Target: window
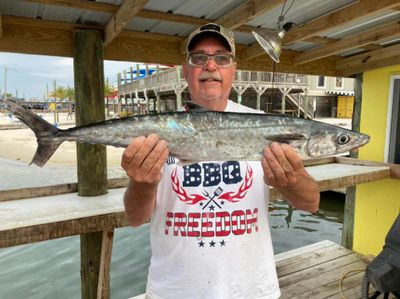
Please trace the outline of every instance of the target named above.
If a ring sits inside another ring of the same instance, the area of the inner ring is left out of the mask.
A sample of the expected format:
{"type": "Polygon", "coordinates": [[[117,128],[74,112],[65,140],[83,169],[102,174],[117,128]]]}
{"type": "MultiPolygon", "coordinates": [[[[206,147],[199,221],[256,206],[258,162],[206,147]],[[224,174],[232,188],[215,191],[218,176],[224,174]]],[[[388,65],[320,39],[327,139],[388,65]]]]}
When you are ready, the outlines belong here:
{"type": "Polygon", "coordinates": [[[317,87],[322,88],[326,87],[325,86],[325,77],[323,76],[318,76],[317,79],[317,87]]]}
{"type": "Polygon", "coordinates": [[[389,96],[388,117],[388,121],[386,139],[385,161],[389,163],[393,163],[400,164],[400,76],[393,76],[391,81],[390,88],[389,96]]]}
{"type": "Polygon", "coordinates": [[[341,77],[336,77],[335,80],[335,88],[340,89],[344,88],[343,87],[343,78],[341,77]]]}

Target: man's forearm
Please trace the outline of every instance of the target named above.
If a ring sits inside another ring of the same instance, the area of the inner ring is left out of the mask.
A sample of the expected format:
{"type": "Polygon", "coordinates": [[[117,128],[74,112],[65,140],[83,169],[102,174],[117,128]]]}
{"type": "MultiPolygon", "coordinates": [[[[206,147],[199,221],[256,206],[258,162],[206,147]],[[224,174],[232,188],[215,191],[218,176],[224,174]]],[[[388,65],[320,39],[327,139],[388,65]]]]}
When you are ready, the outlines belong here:
{"type": "Polygon", "coordinates": [[[156,195],[157,191],[157,184],[144,184],[134,183],[131,179],[124,195],[124,200],[125,210],[129,224],[134,227],[137,227],[147,222],[151,217],[155,204],[156,195]]]}
{"type": "Polygon", "coordinates": [[[289,202],[295,208],[314,213],[318,210],[320,198],[320,192],[318,183],[311,177],[307,176],[303,176],[299,181],[297,186],[294,188],[286,188],[278,191],[282,192],[281,193],[289,202]]]}

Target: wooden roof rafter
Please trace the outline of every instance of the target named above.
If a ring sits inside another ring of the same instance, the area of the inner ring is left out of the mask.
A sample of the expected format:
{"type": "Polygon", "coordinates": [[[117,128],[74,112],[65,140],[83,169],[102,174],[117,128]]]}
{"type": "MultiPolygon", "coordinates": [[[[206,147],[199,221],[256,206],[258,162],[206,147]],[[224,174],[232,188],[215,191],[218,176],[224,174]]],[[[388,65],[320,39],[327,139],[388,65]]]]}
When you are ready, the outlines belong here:
{"type": "Polygon", "coordinates": [[[372,68],[377,68],[391,65],[395,63],[400,63],[400,44],[396,44],[379,49],[356,55],[338,60],[337,65],[338,72],[343,76],[347,76],[355,73],[359,73],[372,68]]]}
{"type": "Polygon", "coordinates": [[[147,4],[148,0],[125,0],[121,6],[118,10],[113,16],[107,24],[105,28],[104,41],[105,48],[125,27],[128,22],[147,4]]]}
{"type": "MultiPolygon", "coordinates": [[[[282,4],[286,0],[249,0],[233,9],[225,14],[214,22],[232,30],[238,28],[246,23],[263,14],[277,7],[282,4]]],[[[187,38],[181,44],[180,49],[183,54],[186,50],[187,38]]]]}
{"type": "MultiPolygon", "coordinates": [[[[397,7],[400,5],[400,0],[382,0],[378,1],[374,0],[362,0],[351,5],[308,22],[302,26],[292,28],[285,36],[283,40],[283,45],[289,45],[299,41],[306,40],[320,33],[341,25],[345,25],[358,19],[383,11],[397,7]]],[[[255,42],[248,50],[246,54],[249,60],[264,54],[263,49],[255,42]]]]}
{"type": "Polygon", "coordinates": [[[354,49],[358,48],[362,48],[367,45],[380,41],[387,38],[395,38],[400,37],[400,21],[389,23],[371,30],[364,31],[360,33],[353,34],[337,41],[328,44],[324,46],[319,48],[306,51],[298,55],[294,58],[294,63],[301,64],[337,54],[345,51],[354,49]]]}

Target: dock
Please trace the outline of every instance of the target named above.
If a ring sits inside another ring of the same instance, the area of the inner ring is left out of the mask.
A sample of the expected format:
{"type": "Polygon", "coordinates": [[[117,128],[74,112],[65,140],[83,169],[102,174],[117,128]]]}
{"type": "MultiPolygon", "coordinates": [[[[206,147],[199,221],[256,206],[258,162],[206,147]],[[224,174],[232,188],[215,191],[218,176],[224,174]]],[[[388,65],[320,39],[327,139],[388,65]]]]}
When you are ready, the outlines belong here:
{"type": "MultiPolygon", "coordinates": [[[[82,234],[101,232],[104,236],[101,245],[101,262],[98,286],[99,298],[105,298],[108,291],[109,275],[114,229],[128,225],[125,215],[122,198],[128,181],[127,178],[108,180],[108,193],[100,196],[90,197],[80,197],[77,193],[77,184],[72,184],[13,190],[0,190],[0,248],[8,247],[82,234]]],[[[338,281],[344,273],[354,269],[364,269],[365,265],[361,260],[361,256],[342,246],[328,241],[276,255],[277,266],[282,292],[282,298],[339,298],[338,281]]],[[[319,184],[321,191],[331,190],[389,178],[393,176],[398,176],[398,172],[393,172],[390,166],[380,163],[336,157],[314,161],[312,165],[306,165],[306,168],[319,184]]],[[[358,298],[353,296],[360,286],[362,274],[354,274],[345,280],[343,286],[344,292],[349,294],[348,298],[358,298]]],[[[277,190],[271,188],[271,200],[282,197],[277,190]]]]}
{"type": "MultiPolygon", "coordinates": [[[[363,261],[362,256],[342,246],[330,241],[326,240],[309,245],[275,255],[276,264],[281,293],[280,299],[308,298],[316,298],[320,299],[325,298],[341,298],[339,283],[342,280],[342,292],[346,299],[354,299],[361,298],[361,281],[367,264],[363,261]],[[342,279],[347,272],[349,275],[342,279]]],[[[129,299],[145,299],[145,294],[142,294],[129,299]]]]}

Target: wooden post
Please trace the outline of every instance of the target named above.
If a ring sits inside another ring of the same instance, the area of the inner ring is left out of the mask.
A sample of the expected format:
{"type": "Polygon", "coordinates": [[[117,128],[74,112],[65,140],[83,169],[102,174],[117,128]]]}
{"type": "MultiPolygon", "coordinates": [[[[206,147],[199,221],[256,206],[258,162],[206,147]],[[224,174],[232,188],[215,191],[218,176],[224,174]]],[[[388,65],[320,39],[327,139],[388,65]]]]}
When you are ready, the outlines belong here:
{"type": "MultiPolygon", "coordinates": [[[[78,30],[74,32],[74,73],[76,108],[76,121],[77,125],[83,125],[98,121],[105,120],[104,89],[103,46],[102,36],[100,32],[92,30],[78,30]]],[[[79,196],[95,196],[107,193],[107,179],[106,150],[105,146],[97,145],[81,144],[77,143],[78,189],[79,196]]],[[[102,243],[102,232],[81,235],[81,268],[82,298],[96,298],[97,294],[98,282],[100,266],[100,258],[102,243]]]]}
{"type": "MultiPolygon", "coordinates": [[[[342,234],[342,245],[347,248],[352,249],[353,247],[354,220],[354,218],[356,189],[355,185],[346,189],[346,197],[344,211],[344,218],[342,234]]],[[[352,130],[359,132],[360,130],[361,109],[362,101],[362,92],[363,74],[356,74],[355,94],[355,98],[353,110],[352,126],[352,130]]],[[[350,157],[356,158],[358,157],[358,153],[354,151],[350,153],[350,157]]]]}
{"type": "Polygon", "coordinates": [[[113,242],[114,230],[106,231],[106,230],[102,232],[103,236],[102,244],[101,249],[101,257],[100,268],[99,281],[97,293],[97,299],[102,299],[109,298],[110,287],[109,283],[110,279],[110,270],[111,266],[112,248],[113,242]]]}

